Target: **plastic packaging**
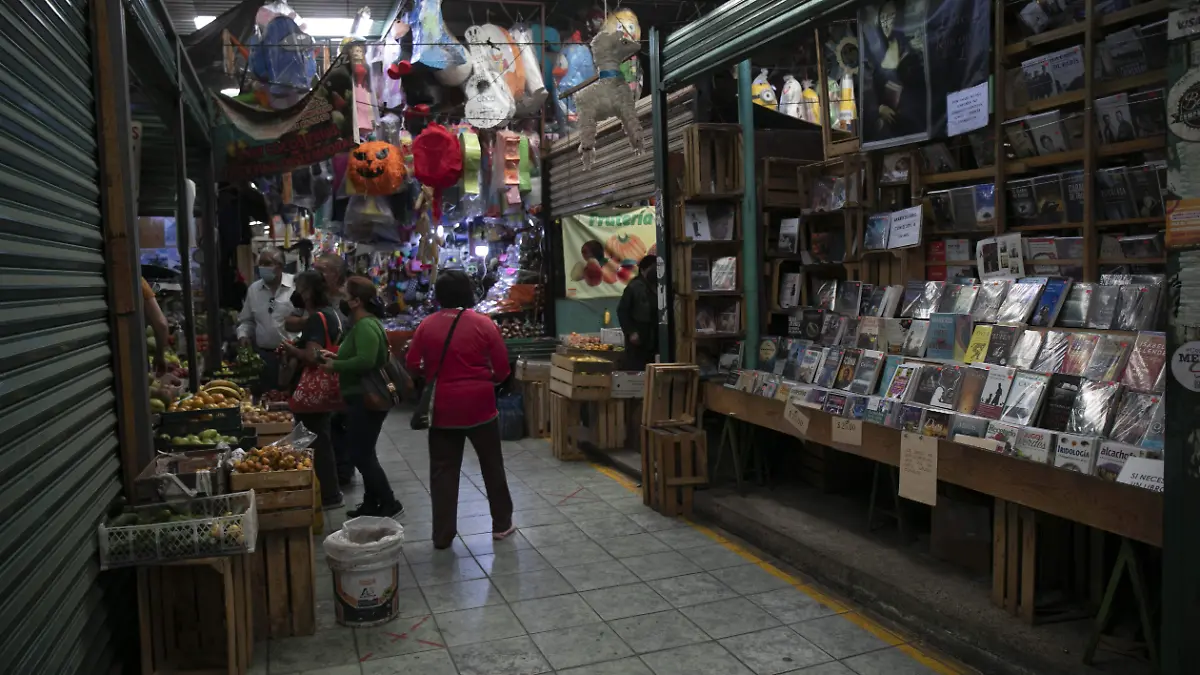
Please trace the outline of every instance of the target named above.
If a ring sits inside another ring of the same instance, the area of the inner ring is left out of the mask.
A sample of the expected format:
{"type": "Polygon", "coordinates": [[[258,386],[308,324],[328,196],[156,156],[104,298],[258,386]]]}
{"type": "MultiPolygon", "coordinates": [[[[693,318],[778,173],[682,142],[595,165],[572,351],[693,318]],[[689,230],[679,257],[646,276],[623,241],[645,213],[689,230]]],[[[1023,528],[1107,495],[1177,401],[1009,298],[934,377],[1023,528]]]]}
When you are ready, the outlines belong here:
{"type": "Polygon", "coordinates": [[[414,65],[419,63],[433,70],[437,71],[434,76],[442,86],[453,87],[462,85],[470,75],[472,69],[466,50],[449,31],[442,16],[441,1],[420,2],[408,22],[412,27],[412,32],[414,49],[411,61],[414,65]]]}
{"type": "Polygon", "coordinates": [[[1112,417],[1111,412],[1120,389],[1120,384],[1113,382],[1094,382],[1084,380],[1071,411],[1067,427],[1067,433],[1086,435],[1106,435],[1112,417]]]}

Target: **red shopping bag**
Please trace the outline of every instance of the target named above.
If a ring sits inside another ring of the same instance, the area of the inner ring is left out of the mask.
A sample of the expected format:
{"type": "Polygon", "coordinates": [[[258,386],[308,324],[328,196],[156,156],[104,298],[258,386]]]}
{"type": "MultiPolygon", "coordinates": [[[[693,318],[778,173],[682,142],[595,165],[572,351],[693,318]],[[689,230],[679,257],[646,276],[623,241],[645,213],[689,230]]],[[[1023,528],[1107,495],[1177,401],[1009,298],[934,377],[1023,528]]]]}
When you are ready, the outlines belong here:
{"type": "MultiPolygon", "coordinates": [[[[295,413],[315,413],[339,411],[345,407],[341,396],[339,380],[337,373],[326,372],[316,365],[310,365],[305,368],[289,401],[289,408],[295,413]]],[[[331,343],[327,320],[323,311],[319,315],[325,330],[325,349],[336,354],[337,346],[331,343]]]]}

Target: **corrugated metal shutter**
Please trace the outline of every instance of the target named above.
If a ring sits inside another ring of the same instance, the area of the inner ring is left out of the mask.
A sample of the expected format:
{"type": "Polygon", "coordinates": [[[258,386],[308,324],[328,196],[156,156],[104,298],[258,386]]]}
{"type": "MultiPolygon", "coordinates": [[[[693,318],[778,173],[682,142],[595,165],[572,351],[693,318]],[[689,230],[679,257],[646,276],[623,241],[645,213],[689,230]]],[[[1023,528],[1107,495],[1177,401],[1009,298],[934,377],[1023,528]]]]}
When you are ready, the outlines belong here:
{"type": "Polygon", "coordinates": [[[135,616],[112,616],[107,596],[124,576],[106,577],[102,586],[96,549],[96,527],[106,506],[121,490],[117,448],[115,400],[104,267],[90,37],[86,0],[19,0],[0,4],[0,665],[9,673],[107,673],[117,658],[114,635],[135,616]]]}
{"type": "MultiPolygon", "coordinates": [[[[634,154],[618,121],[614,119],[602,123],[598,129],[595,160],[591,168],[585,171],[578,150],[578,136],[574,135],[556,142],[551,149],[549,163],[550,214],[555,218],[591,210],[600,206],[613,205],[649,198],[655,193],[653,161],[654,154],[651,115],[651,98],[645,97],[637,103],[637,111],[643,127],[643,151],[639,156],[634,154]]],[[[671,151],[682,149],[683,128],[695,121],[695,89],[690,86],[668,95],[668,139],[671,151]]]]}

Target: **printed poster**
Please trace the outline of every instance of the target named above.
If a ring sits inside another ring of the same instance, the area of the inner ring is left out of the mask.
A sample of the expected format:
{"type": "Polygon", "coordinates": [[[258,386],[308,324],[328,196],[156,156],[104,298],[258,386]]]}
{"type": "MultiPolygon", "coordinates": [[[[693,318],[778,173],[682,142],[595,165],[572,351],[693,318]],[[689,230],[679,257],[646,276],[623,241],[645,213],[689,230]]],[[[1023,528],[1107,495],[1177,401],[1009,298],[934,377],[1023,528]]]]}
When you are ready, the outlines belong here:
{"type": "Polygon", "coordinates": [[[655,207],[648,206],[629,209],[608,209],[562,217],[564,268],[566,272],[566,298],[589,299],[621,296],[628,281],[637,275],[637,263],[643,256],[656,252],[656,230],[655,207]]]}

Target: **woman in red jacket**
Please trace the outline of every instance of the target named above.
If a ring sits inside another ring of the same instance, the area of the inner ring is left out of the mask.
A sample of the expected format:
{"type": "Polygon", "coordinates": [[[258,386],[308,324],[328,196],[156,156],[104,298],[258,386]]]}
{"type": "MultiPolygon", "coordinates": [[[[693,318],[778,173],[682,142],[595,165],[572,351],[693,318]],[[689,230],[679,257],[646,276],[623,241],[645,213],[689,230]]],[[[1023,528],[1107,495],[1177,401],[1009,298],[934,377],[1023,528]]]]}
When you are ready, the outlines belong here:
{"type": "Polygon", "coordinates": [[[505,380],[510,374],[507,351],[498,329],[489,317],[474,311],[475,299],[471,280],[461,271],[450,270],[439,273],[434,290],[436,300],[443,309],[423,320],[412,338],[405,362],[410,372],[422,374],[428,383],[436,379],[429,432],[430,484],[433,513],[433,541],[436,549],[450,548],[455,538],[459,481],[465,440],[469,438],[478,457],[491,512],[493,538],[500,541],[512,533],[512,504],[503,464],[494,385],[505,380]]]}

